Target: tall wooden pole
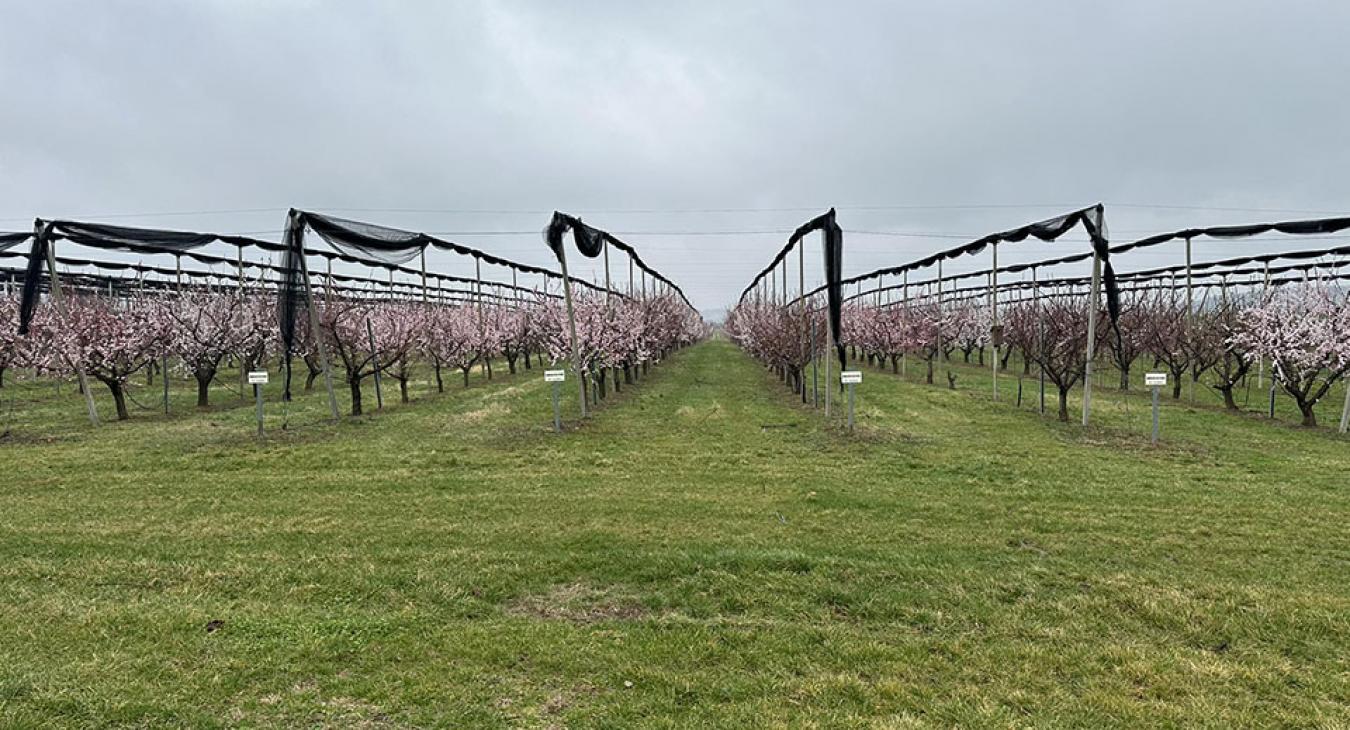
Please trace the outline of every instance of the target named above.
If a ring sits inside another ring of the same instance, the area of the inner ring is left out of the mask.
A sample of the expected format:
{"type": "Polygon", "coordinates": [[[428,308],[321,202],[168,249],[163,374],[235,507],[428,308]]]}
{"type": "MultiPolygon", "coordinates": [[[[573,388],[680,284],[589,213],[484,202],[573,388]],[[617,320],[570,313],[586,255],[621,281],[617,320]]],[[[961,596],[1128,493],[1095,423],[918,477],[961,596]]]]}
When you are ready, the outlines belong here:
{"type": "MultiPolygon", "coordinates": [[[[70,326],[69,315],[63,297],[54,250],[55,241],[48,240],[50,233],[50,224],[38,220],[35,224],[35,245],[42,245],[45,241],[46,260],[50,278],[52,301],[65,325],[70,326]]],[[[84,369],[81,365],[70,361],[69,363],[76,372],[78,383],[84,396],[90,421],[94,426],[99,424],[97,410],[84,369]]],[[[166,372],[162,377],[168,377],[166,372]]]]}
{"type": "Polygon", "coordinates": [[[1044,312],[1040,296],[1039,289],[1037,268],[1033,265],[1032,270],[1033,292],[1033,301],[1037,314],[1037,340],[1039,388],[1039,412],[1043,417],[1045,409],[1045,380],[1044,357],[1044,312]]]}
{"type": "Polygon", "coordinates": [[[422,300],[425,305],[429,299],[427,278],[426,253],[426,247],[425,244],[420,253],[421,284],[422,286],[422,300]]]}
{"type": "MultiPolygon", "coordinates": [[[[1269,262],[1264,263],[1264,278],[1262,292],[1263,299],[1268,293],[1270,282],[1269,262]]],[[[1264,362],[1264,355],[1258,357],[1258,389],[1263,388],[1264,362]]]]}
{"type": "Polygon", "coordinates": [[[288,228],[286,237],[291,245],[299,246],[298,256],[304,284],[306,301],[309,316],[312,341],[319,355],[332,418],[336,420],[340,417],[335,392],[333,386],[331,370],[327,350],[322,337],[319,317],[315,303],[314,295],[303,243],[303,230],[298,211],[293,211],[288,220],[288,228]]]}
{"type": "MultiPolygon", "coordinates": [[[[827,281],[826,301],[827,313],[827,319],[826,342],[824,347],[825,373],[825,415],[828,419],[831,413],[832,396],[835,386],[831,377],[832,361],[836,353],[837,334],[834,329],[833,317],[829,313],[828,306],[829,298],[827,281]]],[[[823,256],[828,257],[828,245],[822,245],[823,256]]],[[[828,273],[830,267],[826,257],[823,270],[828,273]]]]}
{"type": "Polygon", "coordinates": [[[1100,257],[1094,247],[1092,275],[1088,306],[1088,325],[1084,380],[1082,415],[1082,426],[1089,426],[1091,400],[1091,394],[1093,367],[1093,361],[1095,357],[1095,345],[1097,310],[1098,306],[1102,268],[1100,257]]]}
{"type": "MultiPolygon", "coordinates": [[[[1191,332],[1193,313],[1192,259],[1192,241],[1190,237],[1185,237],[1185,268],[1186,290],[1186,313],[1183,330],[1183,337],[1189,338],[1191,332]]],[[[1195,378],[1193,378],[1189,390],[1191,402],[1195,401],[1195,378]]],[[[1194,363],[1191,368],[1194,370],[1194,363]]]]}
{"type": "MultiPolygon", "coordinates": [[[[908,271],[907,269],[902,273],[903,291],[903,306],[905,313],[905,317],[909,318],[908,295],[908,271]]],[[[902,379],[906,376],[907,364],[907,354],[902,350],[900,359],[902,379]]]]}
{"type": "Polygon", "coordinates": [[[991,341],[993,352],[992,364],[993,384],[993,396],[995,401],[999,400],[999,383],[1000,349],[1002,342],[1002,334],[998,319],[998,243],[993,243],[992,248],[992,263],[990,275],[990,288],[989,299],[991,311],[991,341]],[[993,332],[998,332],[998,338],[995,342],[993,332]]]}
{"type": "MultiPolygon", "coordinates": [[[[481,259],[475,257],[475,281],[476,295],[479,325],[479,330],[480,344],[485,338],[485,334],[486,326],[481,273],[481,259]]],[[[487,358],[491,355],[480,353],[483,357],[480,366],[482,374],[486,376],[488,372],[487,358]]]]}
{"type": "Polygon", "coordinates": [[[603,260],[605,277],[606,300],[608,301],[612,294],[609,260],[609,244],[607,240],[602,243],[603,260]]]}
{"type": "Polygon", "coordinates": [[[799,286],[798,291],[799,309],[802,315],[801,348],[802,355],[801,359],[802,365],[798,374],[798,383],[801,393],[802,402],[806,403],[806,392],[804,374],[804,368],[807,361],[813,353],[809,353],[809,312],[805,298],[804,279],[804,256],[805,242],[799,239],[797,243],[799,271],[798,282],[799,286]]]}
{"type": "Polygon", "coordinates": [[[934,358],[940,361],[943,355],[943,334],[942,325],[944,316],[944,312],[942,296],[943,282],[943,263],[940,258],[937,263],[936,299],[937,311],[937,326],[936,330],[937,348],[934,358]]]}
{"type": "Polygon", "coordinates": [[[582,418],[586,418],[588,414],[587,391],[582,369],[580,353],[577,337],[570,279],[567,266],[565,252],[565,246],[560,246],[558,252],[563,281],[564,298],[568,319],[572,359],[579,390],[580,413],[582,418]]]}

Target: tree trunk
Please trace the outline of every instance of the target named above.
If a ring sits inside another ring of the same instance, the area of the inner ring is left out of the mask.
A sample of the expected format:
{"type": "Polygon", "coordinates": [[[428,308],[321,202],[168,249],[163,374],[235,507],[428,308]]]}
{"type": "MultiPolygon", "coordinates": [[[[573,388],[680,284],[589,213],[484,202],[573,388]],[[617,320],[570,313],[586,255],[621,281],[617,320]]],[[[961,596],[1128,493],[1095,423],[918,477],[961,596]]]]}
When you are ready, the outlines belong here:
{"type": "Polygon", "coordinates": [[[313,355],[306,355],[303,358],[308,370],[304,390],[308,392],[312,391],[313,385],[317,378],[322,372],[322,370],[317,361],[317,357],[313,355]]]}
{"type": "Polygon", "coordinates": [[[1120,372],[1120,384],[1119,389],[1122,391],[1129,391],[1129,372],[1128,368],[1123,368],[1120,372]]]}
{"type": "Polygon", "coordinates": [[[926,383],[931,386],[934,382],[934,363],[933,359],[928,359],[927,362],[926,383]]]}
{"type": "Polygon", "coordinates": [[[978,350],[978,363],[981,367],[985,365],[985,348],[981,347],[978,350]]]}
{"type": "Polygon", "coordinates": [[[435,377],[438,393],[444,393],[444,386],[442,376],[442,366],[438,363],[434,367],[435,377]]]}
{"type": "Polygon", "coordinates": [[[197,381],[197,407],[206,409],[209,405],[209,387],[211,382],[214,377],[214,371],[199,370],[194,373],[197,381]]]}
{"type": "Polygon", "coordinates": [[[531,355],[528,349],[523,350],[524,360],[524,367],[527,371],[531,369],[531,355]]]}
{"type": "Polygon", "coordinates": [[[1174,377],[1173,380],[1172,399],[1180,399],[1182,387],[1182,383],[1180,377],[1174,377]]]}
{"type": "Polygon", "coordinates": [[[109,389],[113,397],[117,416],[117,420],[122,421],[130,419],[126,404],[125,394],[121,382],[110,378],[109,379],[99,378],[109,389]]]}
{"type": "Polygon", "coordinates": [[[362,416],[362,404],[361,381],[359,378],[349,378],[349,384],[351,395],[351,416],[362,416]]]}
{"type": "Polygon", "coordinates": [[[892,354],[890,358],[891,361],[892,371],[893,374],[898,374],[899,370],[898,365],[900,355],[896,355],[892,354]]]}
{"type": "Polygon", "coordinates": [[[1312,428],[1317,426],[1317,421],[1313,403],[1306,402],[1298,398],[1297,403],[1302,415],[1301,426],[1312,428]]]}
{"type": "Polygon", "coordinates": [[[1068,389],[1061,387],[1058,390],[1058,401],[1059,405],[1058,414],[1058,420],[1065,423],[1069,422],[1068,401],[1068,389]]]}
{"type": "Polygon", "coordinates": [[[1233,396],[1233,388],[1232,384],[1227,386],[1221,387],[1219,389],[1223,396],[1226,409],[1237,411],[1238,407],[1233,396]]]}
{"type": "Polygon", "coordinates": [[[4,366],[0,366],[0,388],[4,388],[4,374],[6,369],[4,366]]]}
{"type": "Polygon", "coordinates": [[[461,368],[463,375],[463,385],[466,389],[469,385],[469,372],[471,368],[471,364],[469,367],[465,367],[461,368]]]}
{"type": "Polygon", "coordinates": [[[517,372],[516,365],[516,360],[519,354],[507,354],[508,366],[508,370],[509,374],[514,374],[517,372]]]}
{"type": "Polygon", "coordinates": [[[408,377],[399,377],[398,380],[400,387],[400,393],[401,403],[405,404],[409,403],[408,384],[408,377]]]}

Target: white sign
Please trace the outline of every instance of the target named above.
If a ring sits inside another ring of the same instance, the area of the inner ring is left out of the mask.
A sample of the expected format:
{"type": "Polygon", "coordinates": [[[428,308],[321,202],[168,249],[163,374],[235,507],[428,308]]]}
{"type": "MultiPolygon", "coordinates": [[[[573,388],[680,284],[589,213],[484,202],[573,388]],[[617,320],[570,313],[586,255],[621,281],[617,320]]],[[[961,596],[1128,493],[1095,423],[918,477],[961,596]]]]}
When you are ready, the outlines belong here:
{"type": "Polygon", "coordinates": [[[842,384],[858,384],[862,382],[862,371],[858,371],[842,371],[840,375],[842,384]]]}
{"type": "Polygon", "coordinates": [[[561,369],[555,369],[553,370],[546,370],[544,373],[544,378],[545,382],[562,382],[565,378],[565,370],[561,369]]]}
{"type": "Polygon", "coordinates": [[[269,375],[268,371],[249,371],[247,375],[247,382],[252,385],[258,385],[267,384],[269,381],[269,375]]]}
{"type": "Polygon", "coordinates": [[[1159,387],[1167,385],[1167,372],[1151,372],[1145,374],[1145,385],[1149,387],[1159,387]]]}

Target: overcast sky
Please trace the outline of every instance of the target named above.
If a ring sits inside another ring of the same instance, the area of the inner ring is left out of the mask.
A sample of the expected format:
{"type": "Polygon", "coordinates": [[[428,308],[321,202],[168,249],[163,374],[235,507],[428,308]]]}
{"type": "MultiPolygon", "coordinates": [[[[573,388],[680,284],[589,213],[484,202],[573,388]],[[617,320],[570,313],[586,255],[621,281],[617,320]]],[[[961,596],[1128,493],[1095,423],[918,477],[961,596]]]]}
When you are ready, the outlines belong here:
{"type": "MultiPolygon", "coordinates": [[[[295,206],[430,232],[533,264],[551,260],[538,234],[552,209],[570,211],[625,238],[709,312],[724,307],[782,244],[788,230],[832,205],[841,209],[847,274],[910,260],[979,235],[1103,200],[1114,242],[1186,226],[1307,217],[1350,209],[1350,3],[1340,2],[801,2],[292,2],[269,0],[178,3],[29,1],[0,4],[0,91],[0,230],[22,230],[38,215],[278,237],[286,208],[295,206]]],[[[1004,248],[1001,264],[1082,250],[1081,239],[1004,248]]],[[[1318,244],[1268,240],[1200,246],[1197,258],[1318,244]]],[[[1170,249],[1117,262],[1121,271],[1180,261],[1170,249]]],[[[809,252],[808,280],[820,280],[818,245],[809,252]]],[[[434,264],[462,274],[466,265],[446,258],[434,264]]],[[[580,273],[603,277],[591,261],[580,273]]]]}

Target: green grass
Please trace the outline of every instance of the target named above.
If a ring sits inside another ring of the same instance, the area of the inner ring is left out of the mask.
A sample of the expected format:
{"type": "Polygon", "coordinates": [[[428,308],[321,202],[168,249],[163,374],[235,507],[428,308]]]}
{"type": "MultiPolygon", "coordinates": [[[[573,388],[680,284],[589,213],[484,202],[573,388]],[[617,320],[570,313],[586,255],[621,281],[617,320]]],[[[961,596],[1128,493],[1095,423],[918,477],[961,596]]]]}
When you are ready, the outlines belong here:
{"type": "Polygon", "coordinates": [[[169,417],[140,412],[132,421],[90,429],[70,388],[56,401],[22,385],[0,453],[0,726],[615,726],[1079,726],[1346,727],[1350,722],[1350,440],[1208,407],[1168,404],[1161,447],[1148,446],[1146,400],[1100,390],[1097,426],[1086,431],[989,398],[984,371],[963,368],[956,392],[869,370],[859,394],[856,434],[802,406],[766,370],[717,339],[677,354],[582,425],[553,435],[548,391],[537,370],[432,395],[421,385],[413,403],[327,426],[318,393],[290,406],[291,428],[254,441],[248,403],[194,414],[186,389],[169,417]]]}

